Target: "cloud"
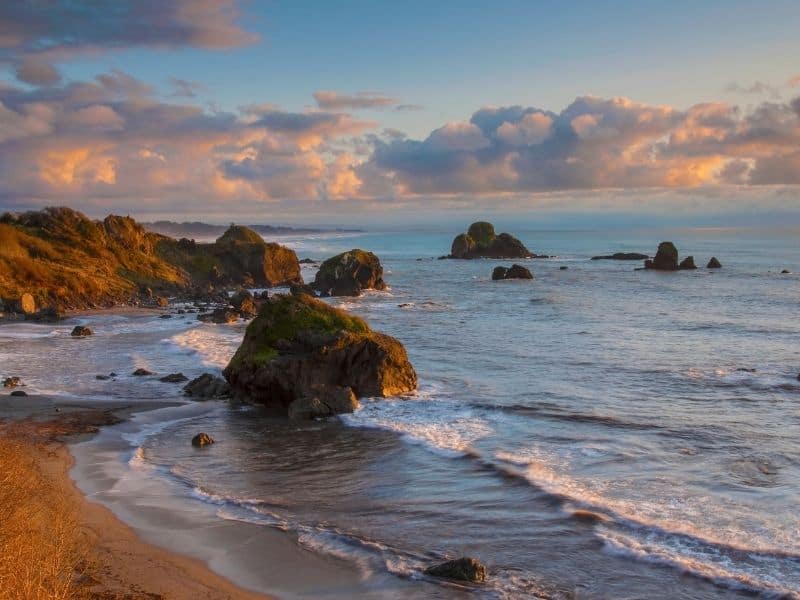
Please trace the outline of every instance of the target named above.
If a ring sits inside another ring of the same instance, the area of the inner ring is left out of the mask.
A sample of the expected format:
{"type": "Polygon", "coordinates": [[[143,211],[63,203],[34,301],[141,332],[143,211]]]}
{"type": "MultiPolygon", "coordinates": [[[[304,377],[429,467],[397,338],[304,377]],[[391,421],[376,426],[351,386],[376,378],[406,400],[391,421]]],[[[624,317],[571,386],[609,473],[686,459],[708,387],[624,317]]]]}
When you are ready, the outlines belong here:
{"type": "Polygon", "coordinates": [[[382,108],[396,104],[396,100],[381,94],[375,92],[361,91],[354,94],[341,94],[334,91],[318,90],[313,95],[319,108],[326,110],[349,110],[382,108]]]}
{"type": "Polygon", "coordinates": [[[186,98],[192,98],[196,97],[198,93],[206,89],[205,85],[199,82],[191,81],[174,77],[170,77],[168,82],[173,89],[173,91],[170,95],[171,97],[186,98]]]}
{"type": "Polygon", "coordinates": [[[24,1],[0,3],[0,64],[13,64],[18,78],[26,83],[52,85],[58,81],[58,73],[52,65],[80,54],[137,47],[166,48],[190,47],[208,49],[223,49],[252,43],[258,38],[238,26],[237,0],[117,0],[109,4],[90,0],[73,0],[69,2],[24,1]]]}
{"type": "Polygon", "coordinates": [[[746,85],[735,82],[729,83],[725,89],[726,92],[743,94],[762,95],[769,96],[773,98],[780,98],[780,92],[777,86],[759,81],[756,81],[750,84],[746,85]]]}
{"type": "Polygon", "coordinates": [[[366,189],[381,190],[387,195],[477,195],[627,188],[676,188],[726,184],[747,185],[792,185],[800,182],[800,98],[787,103],[764,102],[745,115],[738,107],[724,103],[699,104],[683,111],[667,106],[638,103],[626,98],[579,97],[559,113],[519,106],[481,108],[467,121],[451,123],[434,130],[424,140],[373,138],[374,151],[368,162],[355,168],[366,189]]]}
{"type": "Polygon", "coordinates": [[[247,107],[235,112],[209,111],[197,106],[159,100],[155,88],[118,70],[87,80],[31,89],[0,85],[0,204],[11,206],[61,203],[125,210],[134,203],[138,208],[168,206],[177,211],[189,207],[257,205],[266,201],[327,199],[356,193],[360,183],[353,167],[357,159],[334,149],[345,140],[362,134],[373,125],[344,113],[320,111],[289,112],[270,105],[247,107]]]}

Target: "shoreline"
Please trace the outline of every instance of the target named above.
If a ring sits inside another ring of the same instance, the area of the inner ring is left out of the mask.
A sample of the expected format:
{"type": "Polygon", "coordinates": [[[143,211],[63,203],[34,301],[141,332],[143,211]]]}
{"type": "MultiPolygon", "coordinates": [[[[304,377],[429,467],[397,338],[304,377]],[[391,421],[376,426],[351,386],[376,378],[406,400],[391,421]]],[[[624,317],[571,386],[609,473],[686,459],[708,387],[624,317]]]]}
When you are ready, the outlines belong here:
{"type": "MultiPolygon", "coordinates": [[[[268,600],[274,597],[245,589],[215,572],[201,560],[168,550],[144,540],[139,534],[104,505],[85,496],[69,473],[77,462],[70,449],[72,443],[96,434],[100,427],[120,422],[134,412],[130,405],[117,402],[98,403],[58,403],[52,399],[40,396],[29,396],[21,399],[6,397],[0,410],[0,437],[2,441],[16,444],[42,475],[49,501],[59,501],[75,516],[82,560],[76,564],[72,583],[74,595],[93,597],[134,597],[190,599],[268,600]]],[[[135,408],[147,410],[154,407],[143,406],[135,408]]]]}

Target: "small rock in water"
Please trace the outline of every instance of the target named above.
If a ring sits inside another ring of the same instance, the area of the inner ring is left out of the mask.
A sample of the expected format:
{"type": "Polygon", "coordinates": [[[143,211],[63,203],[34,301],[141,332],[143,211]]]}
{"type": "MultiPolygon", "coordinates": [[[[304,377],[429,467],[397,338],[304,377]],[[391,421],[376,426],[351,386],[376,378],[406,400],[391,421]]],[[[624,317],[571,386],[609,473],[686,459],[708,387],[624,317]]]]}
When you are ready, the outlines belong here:
{"type": "Polygon", "coordinates": [[[91,329],[85,326],[75,326],[72,331],[70,335],[73,337],[84,337],[94,335],[91,329]]]}
{"type": "Polygon", "coordinates": [[[99,374],[97,376],[96,374],[96,379],[99,380],[103,381],[111,379],[111,377],[107,375],[99,374]]]}
{"type": "Polygon", "coordinates": [[[463,581],[476,582],[485,582],[487,573],[486,567],[477,560],[470,557],[464,557],[433,566],[425,570],[425,574],[433,576],[463,581]]]}
{"type": "Polygon", "coordinates": [[[208,433],[202,432],[192,437],[191,444],[196,447],[201,447],[215,443],[215,441],[208,433]]]}
{"type": "Polygon", "coordinates": [[[113,377],[117,377],[117,374],[115,372],[111,372],[110,374],[109,372],[109,376],[113,378],[113,377]]]}
{"type": "Polygon", "coordinates": [[[792,274],[790,273],[792,272],[787,269],[783,269],[781,272],[781,274],[792,274]]]}
{"type": "Polygon", "coordinates": [[[161,319],[171,319],[172,317],[172,315],[170,314],[163,314],[158,317],[161,319]]]}
{"type": "Polygon", "coordinates": [[[509,269],[501,266],[495,267],[492,273],[492,280],[517,279],[534,279],[533,274],[524,266],[517,264],[513,264],[509,269]]]}
{"type": "Polygon", "coordinates": [[[189,380],[183,373],[173,373],[160,378],[159,381],[167,383],[181,383],[189,380]]]}
{"type": "Polygon", "coordinates": [[[694,257],[690,255],[685,258],[680,262],[679,267],[680,270],[691,270],[697,268],[694,261],[694,257]]]}
{"type": "Polygon", "coordinates": [[[721,263],[719,261],[716,257],[712,257],[709,261],[707,265],[707,269],[718,269],[722,267],[721,263]]]}
{"type": "Polygon", "coordinates": [[[11,377],[7,377],[3,382],[3,387],[8,388],[18,387],[23,384],[20,378],[15,376],[11,377]]]}
{"type": "Polygon", "coordinates": [[[568,270],[568,266],[561,266],[560,265],[559,270],[568,270]]]}
{"type": "Polygon", "coordinates": [[[27,396],[26,392],[22,390],[15,390],[10,393],[10,396],[22,397],[27,396]]]}
{"type": "Polygon", "coordinates": [[[150,371],[144,368],[138,368],[131,374],[134,376],[147,376],[152,375],[154,374],[150,371]]]}
{"type": "Polygon", "coordinates": [[[187,384],[183,388],[185,395],[200,399],[217,398],[224,398],[230,396],[230,389],[228,384],[223,378],[215,376],[209,373],[204,373],[187,384]]]}

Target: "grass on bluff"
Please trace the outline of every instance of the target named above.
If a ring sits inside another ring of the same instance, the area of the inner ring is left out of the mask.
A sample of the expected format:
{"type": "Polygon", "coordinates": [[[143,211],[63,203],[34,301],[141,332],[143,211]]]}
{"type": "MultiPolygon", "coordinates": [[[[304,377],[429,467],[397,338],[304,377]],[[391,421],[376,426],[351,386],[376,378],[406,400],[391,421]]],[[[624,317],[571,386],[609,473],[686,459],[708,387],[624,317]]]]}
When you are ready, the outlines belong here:
{"type": "Polygon", "coordinates": [[[0,509],[0,598],[11,600],[57,600],[83,597],[75,578],[83,559],[80,533],[72,505],[54,485],[35,458],[31,456],[24,445],[10,437],[1,436],[0,441],[0,509]]]}

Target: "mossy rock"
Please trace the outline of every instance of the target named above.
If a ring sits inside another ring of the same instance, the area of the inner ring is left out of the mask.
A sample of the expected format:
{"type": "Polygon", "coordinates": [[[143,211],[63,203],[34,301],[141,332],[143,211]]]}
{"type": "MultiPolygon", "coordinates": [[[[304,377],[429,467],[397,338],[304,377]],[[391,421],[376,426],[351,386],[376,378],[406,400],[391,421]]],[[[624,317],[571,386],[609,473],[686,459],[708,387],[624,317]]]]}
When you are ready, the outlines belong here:
{"type": "Polygon", "coordinates": [[[278,294],[263,303],[258,316],[247,328],[243,342],[224,371],[224,375],[236,396],[242,400],[261,403],[286,415],[292,402],[313,392],[319,394],[319,386],[333,388],[350,388],[356,396],[387,396],[407,392],[416,388],[417,378],[404,349],[398,340],[371,330],[364,320],[308,295],[286,295],[278,294]]]}
{"type": "Polygon", "coordinates": [[[353,249],[325,260],[321,265],[312,286],[323,296],[359,296],[363,290],[370,289],[382,290],[386,289],[386,285],[382,278],[383,268],[377,256],[371,252],[360,249],[353,249]]]}
{"type": "Polygon", "coordinates": [[[462,233],[455,237],[451,246],[451,256],[458,258],[463,258],[468,256],[476,248],[476,244],[472,237],[468,234],[462,233]]]}
{"type": "Polygon", "coordinates": [[[496,236],[494,227],[491,223],[479,221],[471,224],[468,230],[467,234],[475,243],[478,248],[488,248],[496,236]]]}
{"type": "Polygon", "coordinates": [[[265,240],[255,231],[247,227],[232,224],[216,241],[217,244],[249,244],[266,245],[265,240]]]}

